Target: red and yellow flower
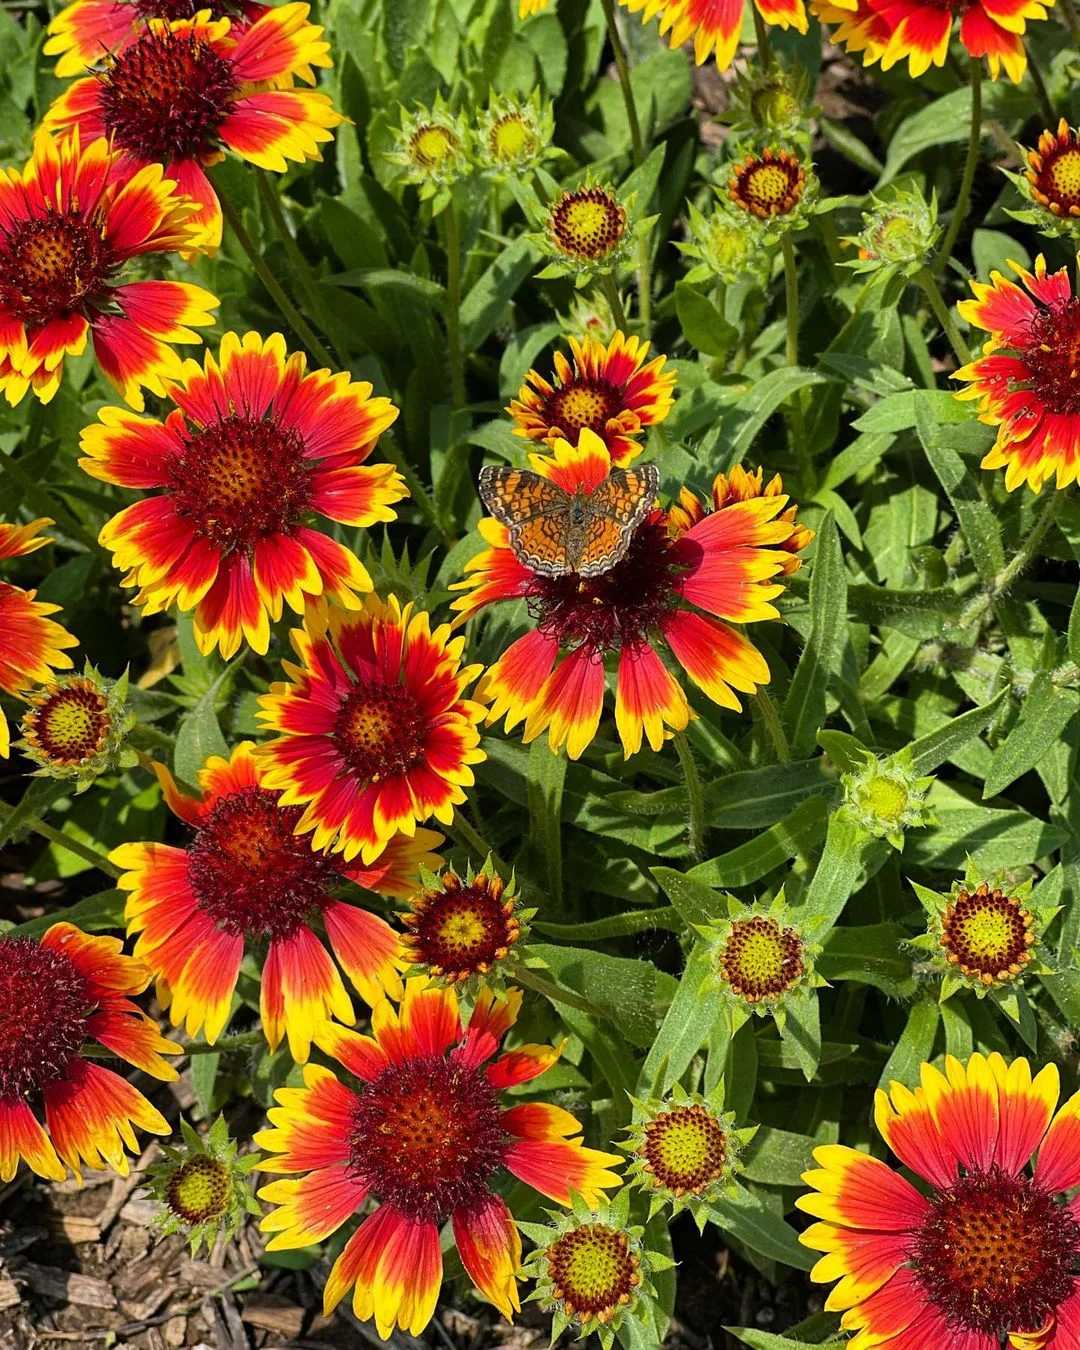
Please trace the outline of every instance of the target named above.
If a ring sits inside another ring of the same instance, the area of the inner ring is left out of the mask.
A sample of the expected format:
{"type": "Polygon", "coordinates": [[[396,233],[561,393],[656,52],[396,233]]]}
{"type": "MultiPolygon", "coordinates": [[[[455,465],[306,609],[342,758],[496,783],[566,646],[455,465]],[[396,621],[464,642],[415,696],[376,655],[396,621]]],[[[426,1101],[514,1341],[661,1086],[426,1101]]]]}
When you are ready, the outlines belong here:
{"type": "MultiPolygon", "coordinates": [[[[685,693],[660,656],[665,647],[694,683],[715,703],[739,711],[735,690],[749,694],[769,679],[769,668],[755,647],[731,626],[780,617],[771,601],[785,590],[780,578],[799,567],[798,553],[813,535],[797,526],[778,477],[763,491],[760,476],[739,471],[716,479],[711,510],[687,490],[670,510],[653,509],[635,532],[624,557],[609,570],[587,580],[575,574],[547,578],[531,571],[514,555],[507,526],[488,518],[478,528],[489,546],[466,565],[467,577],[452,588],[467,592],[452,603],[462,622],[498,600],[526,599],[537,627],[515,641],[489,670],[477,688],[477,697],[488,704],[487,721],[505,718],[507,731],[523,721],[526,743],[547,731],[553,751],[565,745],[569,758],[577,759],[596,735],[604,705],[606,659],[617,661],[616,725],[627,757],[641,748],[643,737],[657,750],[670,732],[685,729],[692,714],[685,693]]],[[[610,475],[611,457],[600,437],[585,427],[576,446],[556,440],[552,456],[530,455],[534,469],[572,494],[579,485],[589,494],[610,475]]]]}
{"type": "Polygon", "coordinates": [[[1080,1343],[1080,1212],[1062,1195],[1080,1186],[1080,1093],[1058,1109],[1059,1079],[1056,1065],[1045,1066],[1033,1080],[1028,1061],[976,1054],[964,1064],[949,1055],[943,1073],[923,1063],[920,1086],[912,1090],[895,1082],[876,1094],[875,1123],[899,1161],[927,1183],[921,1191],[881,1160],[837,1144],[814,1150],[819,1168],[803,1176],[813,1191],[796,1202],[817,1220],[800,1237],[807,1246],[824,1253],[811,1275],[820,1282],[838,1281],[825,1306],[842,1314],[841,1329],[853,1332],[850,1350],[917,1350],[947,1346],[962,1350],[998,1350],[1003,1338],[1013,1350],[1074,1350],[1080,1343]]]}
{"type": "Polygon", "coordinates": [[[0,1182],[13,1179],[21,1157],[38,1176],[63,1181],[67,1166],[79,1177],[81,1164],[98,1171],[110,1166],[126,1176],[129,1167],[124,1149],[139,1152],[133,1127],[166,1136],[171,1129],[164,1117],[125,1077],[84,1056],[87,1042],[94,1042],[122,1060],[161,1080],[177,1079],[177,1071],[161,1056],[180,1053],[180,1047],[162,1037],[157,1026],[131,1000],[149,984],[151,972],[140,962],[122,954],[120,939],[89,936],[69,923],[56,923],[38,940],[0,935],[0,1182]]]}
{"type": "Polygon", "coordinates": [[[89,337],[102,370],[132,408],[143,408],[142,387],[163,396],[162,376],[178,374],[181,362],[169,344],[202,341],[190,328],[209,325],[218,299],[199,287],[175,281],[120,281],[121,270],[135,258],[192,247],[191,204],[157,165],[133,166],[103,138],[83,143],[78,132],[57,142],[45,131],[38,131],[31,161],[22,169],[0,169],[0,387],[9,403],[17,404],[30,388],[43,403],[51,400],[60,384],[65,356],[80,356],[89,337]]]}
{"type": "Polygon", "coordinates": [[[1031,197],[1052,214],[1060,218],[1080,218],[1080,132],[1070,127],[1066,119],[1061,117],[1056,133],[1046,129],[1041,133],[1037,148],[1027,152],[1027,168],[1024,175],[1031,197]]]}
{"type": "MultiPolygon", "coordinates": [[[[49,36],[42,50],[44,55],[59,57],[54,72],[59,79],[78,76],[97,66],[106,53],[116,53],[137,39],[151,18],[167,21],[192,18],[203,6],[199,0],[74,0],[56,15],[48,27],[49,36]]],[[[234,31],[259,17],[268,7],[249,0],[242,0],[234,6],[226,0],[215,7],[217,11],[231,14],[234,31]]]]}
{"type": "Polygon", "coordinates": [[[305,1088],[281,1088],[269,1117],[274,1127],[255,1136],[258,1146],[270,1154],[260,1165],[263,1170],[291,1174],[264,1187],[259,1196],[277,1206],[261,1223],[273,1235],[267,1249],[299,1248],[324,1240],[372,1199],[379,1204],[349,1240],[330,1273],[323,1299],[328,1313],[353,1286],[353,1307],[359,1319],[373,1318],[384,1339],[398,1326],[418,1335],[431,1319],[442,1281],[441,1225],[451,1220],[460,1260],[476,1286],[508,1319],[520,1308],[517,1277],[522,1248],[511,1211],[491,1186],[503,1169],[560,1205],[569,1203],[571,1190],[595,1205],[605,1189],[618,1185],[617,1157],[583,1146],[579,1122],[562,1107],[523,1101],[504,1109],[499,1095],[541,1076],[560,1056],[558,1047],[522,1044],[492,1059],[518,1015],[522,995],[516,988],[501,996],[482,989],[465,1029],[455,992],[409,980],[400,1012],[385,1000],[372,1011],[373,1038],[329,1024],[318,1038],[319,1047],[340,1062],[361,1084],[354,1092],[329,1069],[310,1064],[304,1071],[305,1088]]]}
{"type": "Polygon", "coordinates": [[[814,0],[813,9],[823,22],[842,24],[833,37],[854,52],[863,51],[866,66],[880,59],[883,71],[907,58],[911,77],[921,77],[931,66],[944,67],[956,17],[960,17],[959,39],[970,57],[987,59],[992,79],[998,79],[1002,69],[1017,84],[1023,77],[1027,61],[1023,38],[1028,20],[1045,18],[1054,0],[959,0],[951,5],[929,0],[814,0]]]}
{"type": "Polygon", "coordinates": [[[112,851],[111,860],[125,871],[116,884],[128,893],[125,915],[129,935],[139,934],[134,953],[152,970],[174,1025],[215,1042],[228,1022],[242,958],[252,944],[265,951],[260,984],[260,1017],[269,1044],[275,1049],[286,1034],[293,1059],[306,1061],[314,1034],[332,1014],[348,1024],[355,1020],[352,1003],[339,972],[339,965],[368,1005],[401,990],[399,971],[408,963],[397,936],[384,920],[336,894],[348,882],[384,894],[408,897],[419,884],[421,867],[440,862],[429,850],[443,841],[441,835],[424,830],[392,840],[373,867],[351,866],[312,850],[308,839],[295,833],[301,811],[280,802],[246,741],[227,760],[213,756],[199,773],[200,797],[183,794],[164,765],[153,765],[169,806],[194,832],[185,849],[157,843],[127,843],[112,851]]]}
{"type": "Polygon", "coordinates": [[[81,127],[85,139],[106,135],[130,165],[160,164],[199,208],[190,222],[195,232],[187,248],[216,249],[222,238],[222,209],[204,169],[223,159],[226,148],[263,169],[285,173],[289,163],[321,158],[320,145],[333,139],[331,130],[344,120],[325,93],[293,88],[295,78],[314,84],[314,68],[332,65],[322,28],[308,22],[309,6],[298,2],[265,9],[252,23],[235,27],[228,17],[213,19],[209,8],[173,22],[153,17],[121,50],[107,54],[98,72],[74,82],[53,104],[43,120],[48,128],[65,131],[81,127]]]}
{"type": "MultiPolygon", "coordinates": [[[[63,649],[77,646],[77,639],[47,615],[59,612],[61,606],[35,601],[36,593],[0,581],[0,690],[12,695],[19,694],[50,679],[52,670],[71,668],[72,662],[63,649]]],[[[40,518],[25,525],[0,524],[0,560],[26,555],[46,545],[50,540],[39,532],[53,521],[48,518],[40,518]]],[[[6,716],[0,707],[0,756],[7,757],[10,752],[10,730],[6,716]]]]}
{"type": "Polygon", "coordinates": [[[642,451],[641,436],[646,428],[663,422],[672,408],[676,373],[663,370],[667,358],[662,355],[647,362],[650,344],[617,331],[607,346],[593,338],[569,339],[572,361],[556,350],[554,357],[555,371],[550,381],[530,369],[518,394],[507,409],[514,420],[514,434],[551,445],[560,438],[575,443],[586,427],[601,437],[615,466],[625,466],[642,451]]]}
{"type": "Polygon", "coordinates": [[[174,408],[163,422],[107,407],[82,434],[83,468],[96,478],[128,488],[159,491],[124,509],[103,526],[99,539],[126,574],[123,584],[141,587],[134,601],[152,615],[176,603],[181,610],[195,610],[194,637],[203,653],[218,647],[228,660],[245,640],[260,654],[268,649],[271,622],[281,618],[284,601],[301,614],[308,599],[326,593],[346,607],[358,604],[357,593],[371,590],[371,578],[353,551],[313,526],[313,513],[357,528],[395,519],[392,504],[408,494],[403,479],[390,465],[365,465],[379,436],[398,415],[387,398],[372,398],[372,385],[324,370],[307,373],[304,353],[288,354],[280,333],[265,339],[253,333],[224,335],[218,360],[208,352],[203,366],[190,360],[166,388],[174,408]]]}
{"type": "Polygon", "coordinates": [[[1080,344],[1080,296],[1073,294],[1067,268],[1048,275],[1044,256],[1038,255],[1033,274],[1014,262],[1009,264],[1026,289],[992,271],[989,284],[971,282],[975,298],[959,303],[958,310],[969,323],[990,333],[982,356],[955,372],[953,378],[969,382],[955,397],[977,400],[980,421],[998,428],[995,444],[981,461],[983,469],[1006,467],[1005,486],[1010,491],[1026,482],[1035,493],[1055,474],[1057,488],[1067,487],[1080,474],[1080,391],[1077,387],[1075,352],[1080,344]]]}
{"type": "MultiPolygon", "coordinates": [[[[631,13],[642,13],[642,21],[647,23],[660,14],[659,32],[662,36],[670,32],[670,46],[676,49],[693,38],[696,64],[702,65],[714,51],[718,67],[725,71],[734,59],[743,20],[744,0],[618,0],[631,13]]],[[[767,24],[806,33],[808,24],[803,0],[750,0],[767,24]]]]}
{"type": "Polygon", "coordinates": [[[300,833],[313,832],[313,847],[341,850],[347,862],[359,854],[366,865],[374,862],[400,830],[411,837],[417,825],[432,816],[447,825],[475,779],[470,766],[484,760],[477,724],[483,716],[482,705],[462,698],[465,688],[478,676],[481,666],[461,667],[464,638],[451,639],[448,624],[431,631],[429,615],[390,596],[385,603],[371,594],[360,613],[347,614],[321,606],[310,608],[303,627],[290,635],[301,664],[283,663],[289,681],[276,683],[259,699],[263,724],[278,735],[258,748],[265,786],[282,790],[281,805],[304,807],[295,829],[300,833]]]}

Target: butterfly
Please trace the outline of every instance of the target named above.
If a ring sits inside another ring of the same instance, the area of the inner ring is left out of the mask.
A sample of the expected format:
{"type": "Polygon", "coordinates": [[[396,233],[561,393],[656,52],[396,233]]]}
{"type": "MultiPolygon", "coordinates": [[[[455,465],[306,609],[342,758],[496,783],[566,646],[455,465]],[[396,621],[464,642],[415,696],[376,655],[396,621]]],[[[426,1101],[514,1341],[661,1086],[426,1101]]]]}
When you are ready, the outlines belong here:
{"type": "Polygon", "coordinates": [[[581,485],[572,493],[532,470],[488,465],[480,470],[479,495],[492,516],[510,529],[510,545],[521,564],[545,578],[575,574],[588,578],[608,572],[625,556],[633,535],[653,505],[659,486],[659,470],[654,463],[635,468],[616,469],[589,494],[581,485]]]}

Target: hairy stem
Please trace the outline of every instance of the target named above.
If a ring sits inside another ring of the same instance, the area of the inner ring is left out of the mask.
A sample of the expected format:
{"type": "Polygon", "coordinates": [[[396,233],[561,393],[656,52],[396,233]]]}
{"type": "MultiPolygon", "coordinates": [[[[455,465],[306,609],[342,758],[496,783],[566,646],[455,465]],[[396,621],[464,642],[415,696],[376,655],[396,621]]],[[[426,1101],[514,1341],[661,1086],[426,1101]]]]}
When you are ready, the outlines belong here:
{"type": "Polygon", "coordinates": [[[645,153],[641,129],[630,79],[629,66],[626,50],[617,26],[614,0],[601,0],[606,24],[625,105],[635,165],[639,165],[644,161],[645,153]]]}
{"type": "Polygon", "coordinates": [[[949,309],[943,297],[937,281],[928,267],[924,266],[916,276],[916,280],[924,292],[951,346],[961,365],[967,365],[971,360],[971,355],[953,320],[949,309]]]}
{"type": "Polygon", "coordinates": [[[451,377],[451,394],[453,408],[458,409],[463,407],[466,400],[460,314],[461,300],[461,253],[460,232],[455,205],[451,199],[444,213],[446,237],[447,271],[447,296],[446,317],[451,377]]]}
{"type": "Polygon", "coordinates": [[[672,738],[683,773],[687,793],[688,813],[688,842],[694,858],[700,860],[704,858],[705,825],[703,788],[701,778],[689,743],[683,732],[675,732],[672,738]]]}
{"type": "Polygon", "coordinates": [[[764,725],[772,742],[778,763],[789,762],[791,757],[790,748],[777,708],[766,687],[760,686],[754,691],[755,702],[764,725]]]}
{"type": "Polygon", "coordinates": [[[950,258],[967,212],[980,149],[982,121],[982,60],[973,57],[970,62],[971,108],[971,124],[966,158],[961,183],[947,232],[935,264],[935,273],[941,276],[950,258]]]}

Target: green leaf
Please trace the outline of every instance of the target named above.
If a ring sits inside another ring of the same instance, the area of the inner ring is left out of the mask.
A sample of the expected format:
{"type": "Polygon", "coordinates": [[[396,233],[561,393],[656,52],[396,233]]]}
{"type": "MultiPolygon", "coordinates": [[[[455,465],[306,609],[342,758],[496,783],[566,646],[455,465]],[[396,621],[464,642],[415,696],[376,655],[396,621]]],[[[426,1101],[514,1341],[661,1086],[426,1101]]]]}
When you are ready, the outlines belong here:
{"type": "Polygon", "coordinates": [[[566,988],[581,995],[610,1018],[619,1032],[635,1045],[646,1047],[652,1044],[664,1012],[675,994],[677,985],[673,977],[657,969],[651,962],[613,956],[587,949],[545,944],[530,944],[530,950],[546,963],[550,976],[566,988]]]}
{"type": "Polygon", "coordinates": [[[770,1126],[761,1126],[747,1146],[742,1161],[742,1175],[748,1180],[772,1186],[803,1186],[802,1173],[815,1166],[812,1150],[825,1142],[835,1142],[837,1128],[831,1124],[827,1129],[827,1137],[813,1137],[770,1126]]]}
{"type": "Polygon", "coordinates": [[[192,1083],[203,1120],[208,1119],[214,1108],[214,1089],[222,1054],[215,1052],[190,1056],[190,1067],[192,1083]]]}
{"type": "Polygon", "coordinates": [[[746,843],[724,854],[695,866],[685,876],[704,885],[720,889],[744,887],[758,880],[797,855],[804,855],[824,838],[827,816],[827,804],[821,796],[813,796],[803,802],[785,818],[746,843]]]}
{"type": "Polygon", "coordinates": [[[71,792],[71,784],[58,779],[48,778],[35,778],[28,783],[18,803],[12,807],[0,802],[0,812],[7,812],[0,816],[0,846],[4,845],[25,827],[28,818],[39,816],[54,802],[71,792]]]}
{"type": "Polygon", "coordinates": [[[983,800],[1000,793],[1018,778],[1035,767],[1065,733],[1080,707],[1080,693],[1074,690],[1057,688],[1048,673],[1040,672],[1033,681],[1027,697],[1023,700],[1019,718],[1005,740],[994,753],[983,787],[983,800]]]}
{"type": "Polygon", "coordinates": [[[830,511],[821,522],[809,589],[810,611],[810,633],[790,686],[783,713],[789,728],[792,753],[800,758],[809,753],[825,720],[825,695],[830,678],[839,674],[847,630],[847,576],[834,519],[830,511]]]}
{"type": "Polygon", "coordinates": [[[878,1085],[887,1089],[890,1082],[894,1080],[912,1088],[918,1084],[921,1064],[931,1059],[940,1017],[940,1009],[935,997],[926,996],[911,1008],[906,1026],[884,1068],[878,1085]]]}
{"type": "Polygon", "coordinates": [[[999,522],[994,512],[981,495],[978,485],[972,478],[963,460],[949,442],[955,430],[942,424],[924,390],[916,393],[916,427],[929,463],[942,485],[957,517],[975,567],[985,585],[992,585],[1005,563],[999,522]]]}
{"type": "Polygon", "coordinates": [[[745,1327],[726,1326],[725,1330],[735,1336],[752,1350],[806,1350],[806,1346],[815,1346],[822,1350],[841,1350],[848,1344],[847,1340],[829,1339],[825,1341],[817,1340],[795,1340],[779,1335],[745,1327]]]}
{"type": "Polygon", "coordinates": [[[636,1092],[647,1096],[664,1094],[683,1074],[715,1028],[719,1019],[729,1020],[719,989],[705,984],[710,972],[708,953],[704,943],[698,943],[687,961],[678,987],[641,1070],[636,1092]]]}
{"type": "MultiPolygon", "coordinates": [[[[819,942],[834,924],[846,905],[863,870],[863,834],[847,810],[842,808],[833,814],[829,821],[824,848],[813,876],[798,908],[799,923],[804,939],[810,942],[819,942]]],[[[874,841],[869,847],[885,848],[879,841],[874,841]]]]}
{"type": "Polygon", "coordinates": [[[1004,700],[1009,696],[1009,689],[1005,687],[991,701],[950,720],[934,730],[912,742],[910,747],[914,773],[918,776],[925,776],[949,759],[990,724],[1004,700]]]}
{"type": "Polygon", "coordinates": [[[519,238],[507,246],[480,277],[464,299],[460,311],[463,349],[467,352],[476,350],[488,338],[500,321],[512,299],[524,281],[531,273],[540,255],[534,245],[526,239],[519,238]]]}
{"type": "Polygon", "coordinates": [[[729,1233],[751,1250],[768,1259],[778,1261],[802,1270],[808,1270],[818,1261],[818,1256],[799,1243],[794,1230],[763,1204],[757,1196],[741,1186],[735,1195],[721,1199],[709,1206],[709,1217],[724,1231],[729,1233]]]}
{"type": "Polygon", "coordinates": [[[1028,865],[1052,853],[1064,843],[1069,836],[1064,828],[1043,821],[1023,811],[973,806],[969,808],[937,810],[937,825],[928,831],[911,831],[906,838],[905,857],[915,865],[951,869],[962,868],[969,855],[984,869],[1028,865]]]}
{"type": "Polygon", "coordinates": [[[769,418],[799,390],[830,382],[827,376],[795,366],[786,366],[769,373],[753,384],[738,401],[737,409],[724,418],[724,428],[726,432],[729,423],[739,419],[728,442],[728,464],[735,464],[746,454],[769,418]]]}
{"type": "Polygon", "coordinates": [[[676,312],[685,337],[701,353],[715,357],[723,356],[738,338],[738,330],[724,319],[711,299],[686,282],[676,282],[675,293],[676,312]]]}
{"type": "Polygon", "coordinates": [[[687,875],[666,867],[653,867],[651,873],[672,901],[685,923],[690,927],[704,927],[727,914],[726,900],[723,895],[687,875]]]}
{"type": "Polygon", "coordinates": [[[229,748],[222,733],[216,712],[217,695],[232,678],[231,667],[226,667],[207,691],[181,720],[178,730],[174,752],[174,770],[178,779],[190,785],[196,784],[198,772],[210,756],[229,757],[229,748]]]}
{"type": "Polygon", "coordinates": [[[41,916],[7,930],[6,937],[39,937],[59,920],[73,924],[85,931],[96,932],[123,929],[126,894],[118,889],[108,889],[87,897],[65,908],[62,912],[41,916]]]}
{"type": "Polygon", "coordinates": [[[563,892],[561,826],[562,799],[567,763],[566,757],[551,750],[546,736],[531,743],[528,762],[527,796],[530,815],[530,843],[543,860],[550,904],[557,908],[561,905],[563,892]]]}
{"type": "Polygon", "coordinates": [[[910,998],[916,987],[911,968],[911,960],[903,954],[902,945],[909,934],[897,924],[887,923],[861,926],[833,928],[824,939],[822,952],[815,964],[819,973],[832,983],[843,980],[875,986],[891,997],[910,998]]]}

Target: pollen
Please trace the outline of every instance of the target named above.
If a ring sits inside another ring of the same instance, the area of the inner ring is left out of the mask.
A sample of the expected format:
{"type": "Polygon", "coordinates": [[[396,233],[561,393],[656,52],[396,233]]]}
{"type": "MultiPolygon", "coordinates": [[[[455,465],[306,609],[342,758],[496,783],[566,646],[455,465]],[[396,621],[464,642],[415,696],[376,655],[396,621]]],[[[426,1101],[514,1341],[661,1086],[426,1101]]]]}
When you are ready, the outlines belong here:
{"type": "Polygon", "coordinates": [[[219,126],[228,118],[237,86],[231,63],[191,31],[164,30],[150,30],[109,60],[101,76],[100,104],[102,119],[115,144],[143,160],[166,163],[195,156],[213,146],[219,126]]]}
{"type": "Polygon", "coordinates": [[[1033,198],[1053,214],[1060,217],[1080,217],[1080,135],[1062,118],[1056,134],[1047,131],[1041,136],[1037,150],[1029,152],[1026,176],[1033,198]]]}
{"type": "Polygon", "coordinates": [[[168,1182],[165,1199],[169,1209],[185,1223],[195,1225],[220,1216],[228,1207],[230,1184],[228,1171],[223,1164],[208,1156],[196,1156],[178,1167],[168,1182]]]}
{"type": "Polygon", "coordinates": [[[570,257],[589,262],[603,261],[615,251],[624,236],[627,218],[625,208],[609,190],[598,186],[565,192],[551,208],[549,220],[550,233],[557,248],[570,257]]]}
{"type": "Polygon", "coordinates": [[[473,975],[487,975],[497,963],[504,960],[520,936],[520,924],[514,916],[515,901],[505,899],[505,887],[502,879],[480,872],[469,883],[452,871],[442,874],[440,888],[427,888],[413,900],[411,912],[402,917],[409,931],[403,939],[414,964],[427,966],[433,976],[459,983],[473,975]]]}
{"type": "Polygon", "coordinates": [[[250,551],[259,540],[287,531],[301,521],[311,502],[311,468],[302,438],[294,429],[278,426],[275,422],[231,415],[209,424],[188,437],[166,467],[169,482],[167,490],[177,514],[191,521],[202,536],[218,549],[242,548],[250,551]]]}
{"type": "Polygon", "coordinates": [[[94,1004],[86,983],[69,956],[25,938],[0,938],[0,1103],[12,1104],[64,1077],[69,1064],[76,1058],[87,1036],[87,1023],[94,1004]]]}
{"type": "Polygon", "coordinates": [[[441,1223],[458,1210],[479,1200],[487,1192],[490,1179],[503,1160],[506,1143],[498,1097],[482,1069],[465,1067],[432,1054],[392,1064],[363,1091],[355,1111],[349,1138],[350,1170],[373,1194],[415,1221],[441,1223]]]}
{"type": "Polygon", "coordinates": [[[748,156],[736,166],[728,182],[728,195],[738,206],[762,220],[790,214],[801,200],[805,186],[805,171],[796,157],[788,151],[767,148],[758,156],[748,156]]]}
{"type": "Polygon", "coordinates": [[[577,443],[582,429],[588,428],[603,437],[609,421],[619,413],[622,404],[617,390],[607,381],[590,379],[578,376],[554,391],[545,401],[540,414],[551,427],[573,443],[577,443]]]}
{"type": "Polygon", "coordinates": [[[22,728],[28,744],[48,763],[59,768],[74,769],[93,759],[108,743],[112,725],[107,698],[93,681],[75,676],[36,701],[24,718],[22,728]]]}
{"type": "Polygon", "coordinates": [[[343,699],[336,722],[334,738],[351,771],[363,781],[377,782],[386,777],[404,773],[421,761],[426,718],[414,695],[404,684],[361,684],[353,686],[343,699]]]}
{"type": "Polygon", "coordinates": [[[986,1171],[973,1171],[932,1197],[929,1212],[912,1239],[909,1258],[917,1285],[958,1331],[995,1341],[1006,1333],[1042,1329],[1055,1310],[1074,1292],[1072,1270],[1080,1254],[1080,1225],[1070,1211],[1024,1175],[1010,1175],[994,1165],[986,1171]]]}
{"type": "Polygon", "coordinates": [[[46,216],[0,224],[0,308],[10,311],[23,325],[34,326],[75,314],[85,314],[87,307],[104,294],[108,280],[118,268],[105,241],[103,220],[83,214],[76,206],[66,211],[54,211],[46,216]]]}
{"type": "Polygon", "coordinates": [[[701,1104],[692,1104],[665,1111],[643,1127],[643,1142],[638,1152],[645,1160],[644,1170],[651,1175],[655,1184],[680,1196],[687,1193],[700,1194],[723,1175],[728,1162],[727,1134],[719,1120],[701,1104]]]}
{"type": "Polygon", "coordinates": [[[794,928],[781,926],[776,919],[763,915],[754,915],[748,918],[732,920],[730,931],[716,956],[718,971],[724,981],[737,996],[747,1003],[777,1000],[796,985],[805,972],[802,940],[794,928]]]}
{"type": "Polygon", "coordinates": [[[224,932],[269,938],[286,938],[307,922],[322,901],[327,900],[330,886],[340,879],[334,864],[324,855],[313,850],[308,837],[293,833],[302,813],[301,807],[279,807],[277,793],[250,785],[220,798],[202,821],[188,851],[188,878],[201,910],[224,932]]]}
{"type": "Polygon", "coordinates": [[[602,1325],[610,1322],[620,1308],[630,1303],[634,1291],[640,1283],[640,1260],[632,1250],[627,1234],[605,1224],[583,1224],[571,1229],[551,1243],[545,1254],[554,1297],[562,1301],[565,1313],[583,1324],[596,1322],[602,1325]]]}
{"type": "Polygon", "coordinates": [[[1018,899],[983,883],[973,892],[962,889],[948,905],[942,918],[941,943],[948,961],[965,975],[979,980],[987,986],[1006,982],[1021,974],[1031,958],[1036,939],[1033,914],[1023,907],[1018,899]]]}

